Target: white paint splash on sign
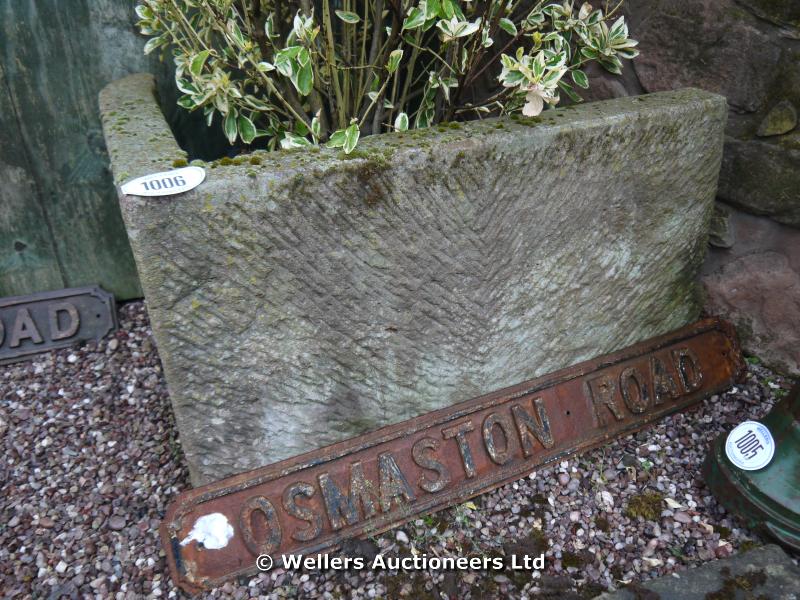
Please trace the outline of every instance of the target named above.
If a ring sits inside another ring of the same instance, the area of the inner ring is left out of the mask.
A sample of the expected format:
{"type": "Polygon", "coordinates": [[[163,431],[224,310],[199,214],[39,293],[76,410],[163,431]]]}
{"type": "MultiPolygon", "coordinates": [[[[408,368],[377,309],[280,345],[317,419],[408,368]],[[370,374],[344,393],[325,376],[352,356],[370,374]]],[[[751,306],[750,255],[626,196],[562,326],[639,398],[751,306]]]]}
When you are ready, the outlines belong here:
{"type": "Polygon", "coordinates": [[[223,549],[234,535],[234,530],[224,515],[220,513],[212,513],[198,518],[189,534],[180,542],[182,547],[195,540],[209,550],[223,549]]]}

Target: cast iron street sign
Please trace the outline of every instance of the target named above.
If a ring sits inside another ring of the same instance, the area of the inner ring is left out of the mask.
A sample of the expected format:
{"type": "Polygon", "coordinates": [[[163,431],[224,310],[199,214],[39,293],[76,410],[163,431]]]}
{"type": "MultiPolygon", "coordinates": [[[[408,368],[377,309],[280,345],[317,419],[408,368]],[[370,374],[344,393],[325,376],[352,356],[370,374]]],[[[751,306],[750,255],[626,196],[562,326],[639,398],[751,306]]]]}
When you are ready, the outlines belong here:
{"type": "Polygon", "coordinates": [[[100,339],[117,328],[116,310],[113,295],[97,287],[83,287],[0,299],[0,364],[10,363],[37,353],[69,346],[81,340],[100,339]]]}
{"type": "Polygon", "coordinates": [[[708,319],[662,337],[508,388],[181,494],[170,506],[160,529],[173,578],[187,591],[215,587],[231,577],[254,573],[258,555],[271,555],[279,566],[282,554],[303,554],[330,551],[346,538],[372,535],[424,514],[450,506],[526,475],[538,467],[630,433],[667,414],[682,409],[728,387],[745,371],[733,328],[720,320],[708,319]],[[199,540],[198,531],[212,521],[218,527],[206,548],[199,540]]]}

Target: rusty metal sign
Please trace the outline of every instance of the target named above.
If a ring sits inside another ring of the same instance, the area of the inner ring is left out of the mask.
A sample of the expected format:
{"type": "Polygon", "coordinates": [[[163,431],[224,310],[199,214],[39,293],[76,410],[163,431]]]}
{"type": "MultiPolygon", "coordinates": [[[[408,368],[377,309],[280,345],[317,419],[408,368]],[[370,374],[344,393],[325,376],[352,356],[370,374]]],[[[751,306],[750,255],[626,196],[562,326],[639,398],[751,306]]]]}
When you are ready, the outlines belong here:
{"type": "Polygon", "coordinates": [[[11,363],[35,354],[72,345],[77,342],[92,339],[99,340],[118,327],[114,296],[98,287],[82,287],[0,299],[0,364],[11,363]]]}
{"type": "Polygon", "coordinates": [[[543,465],[602,444],[731,386],[745,368],[732,326],[717,319],[709,319],[630,348],[327,447],[183,493],[170,505],[160,529],[173,579],[186,591],[216,587],[229,578],[256,573],[256,557],[269,554],[277,565],[282,565],[282,555],[329,552],[345,539],[378,533],[424,514],[445,508],[524,476],[543,465]]]}

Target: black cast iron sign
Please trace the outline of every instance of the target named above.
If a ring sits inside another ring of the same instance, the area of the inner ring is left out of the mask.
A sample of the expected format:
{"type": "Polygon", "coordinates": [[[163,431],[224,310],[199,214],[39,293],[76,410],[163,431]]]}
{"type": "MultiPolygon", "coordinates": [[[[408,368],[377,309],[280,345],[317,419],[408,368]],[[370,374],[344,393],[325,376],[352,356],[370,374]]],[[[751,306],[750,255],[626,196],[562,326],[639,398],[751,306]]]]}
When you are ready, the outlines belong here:
{"type": "Polygon", "coordinates": [[[161,527],[161,536],[173,578],[186,591],[215,587],[231,577],[255,573],[258,555],[270,555],[280,565],[282,554],[306,554],[330,551],[346,538],[376,534],[413,518],[461,502],[530,473],[536,468],[632,432],[665,415],[694,405],[709,395],[728,388],[745,370],[733,327],[717,319],[708,319],[661,337],[508,388],[181,494],[169,507],[161,527]]]}
{"type": "Polygon", "coordinates": [[[77,342],[92,339],[99,340],[117,328],[116,309],[113,295],[97,287],[82,287],[0,299],[0,364],[10,363],[35,354],[72,345],[77,342]]]}

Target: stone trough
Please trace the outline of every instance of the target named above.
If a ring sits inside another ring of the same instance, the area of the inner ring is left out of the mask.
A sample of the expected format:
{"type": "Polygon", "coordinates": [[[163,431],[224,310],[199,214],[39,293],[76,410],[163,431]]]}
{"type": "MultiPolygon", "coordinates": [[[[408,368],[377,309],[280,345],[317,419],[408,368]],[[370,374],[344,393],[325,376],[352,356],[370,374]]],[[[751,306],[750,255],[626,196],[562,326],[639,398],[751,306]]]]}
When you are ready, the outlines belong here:
{"type": "MultiPolygon", "coordinates": [[[[607,353],[685,325],[699,316],[701,304],[695,279],[704,256],[721,157],[727,105],[721,96],[691,89],[546,111],[540,118],[491,120],[366,138],[349,157],[334,150],[267,152],[206,163],[207,181],[188,193],[152,199],[119,195],[168,384],[182,444],[195,486],[276,461],[607,353]]],[[[183,155],[157,101],[151,76],[134,75],[107,86],[99,100],[116,183],[178,165],[183,155]]]]}

